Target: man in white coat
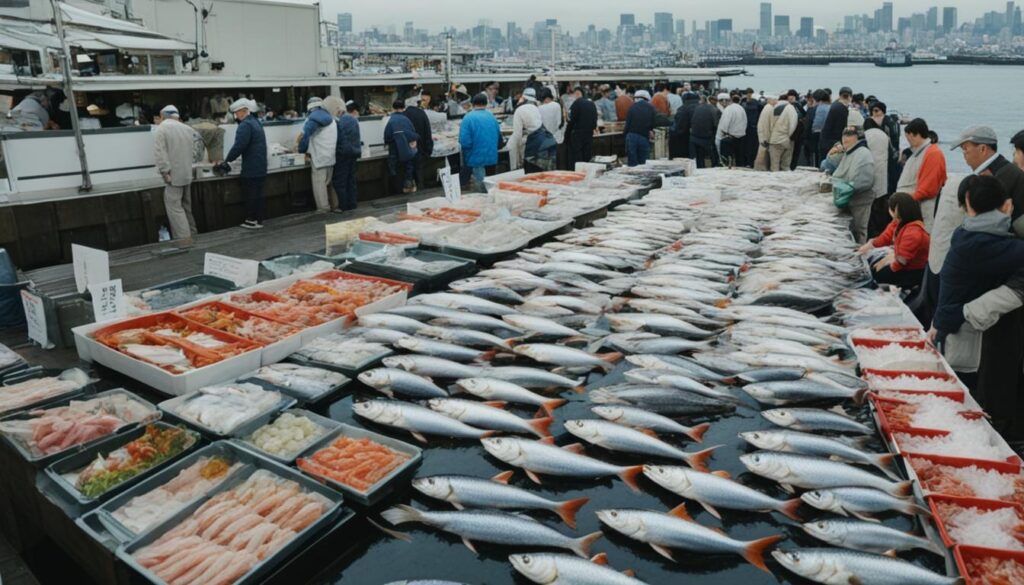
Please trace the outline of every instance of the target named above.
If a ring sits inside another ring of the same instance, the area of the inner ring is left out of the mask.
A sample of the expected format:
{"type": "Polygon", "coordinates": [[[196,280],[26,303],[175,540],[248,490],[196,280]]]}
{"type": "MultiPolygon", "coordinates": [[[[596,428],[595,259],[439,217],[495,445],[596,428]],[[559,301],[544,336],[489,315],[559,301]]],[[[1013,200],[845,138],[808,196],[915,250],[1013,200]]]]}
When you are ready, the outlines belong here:
{"type": "Polygon", "coordinates": [[[774,122],[769,140],[769,169],[773,172],[790,171],[794,148],[794,142],[792,137],[799,123],[799,118],[795,107],[787,101],[779,100],[773,110],[774,122]]]}
{"type": "Polygon", "coordinates": [[[740,104],[732,100],[729,95],[723,93],[719,98],[719,104],[727,104],[718,125],[716,138],[719,148],[722,165],[732,168],[737,164],[737,155],[740,151],[741,142],[746,133],[747,119],[746,112],[740,104]]]}
{"type": "Polygon", "coordinates": [[[318,212],[322,213],[338,208],[337,195],[330,189],[336,157],[337,137],[337,127],[333,117],[324,107],[323,101],[316,96],[307,101],[307,119],[303,127],[298,150],[302,153],[308,153],[311,165],[312,190],[315,204],[318,212]]]}
{"type": "Polygon", "coordinates": [[[754,166],[755,170],[764,171],[769,170],[770,163],[769,148],[775,122],[774,110],[778,103],[778,96],[772,95],[765,95],[765,104],[762,108],[757,124],[758,148],[754,166]]]}
{"type": "Polygon", "coordinates": [[[160,121],[155,133],[154,142],[154,157],[157,169],[165,184],[163,199],[173,239],[178,241],[179,245],[186,247],[192,245],[192,236],[198,233],[191,209],[191,197],[190,186],[192,181],[197,135],[193,129],[181,122],[178,110],[174,105],[168,105],[162,109],[159,115],[160,121]]]}

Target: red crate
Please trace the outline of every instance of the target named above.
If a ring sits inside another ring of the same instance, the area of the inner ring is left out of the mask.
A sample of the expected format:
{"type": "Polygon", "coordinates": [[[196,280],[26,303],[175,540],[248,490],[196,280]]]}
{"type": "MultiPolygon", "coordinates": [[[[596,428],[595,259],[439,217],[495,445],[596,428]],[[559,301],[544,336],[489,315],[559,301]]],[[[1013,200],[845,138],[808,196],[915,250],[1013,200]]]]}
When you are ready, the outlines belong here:
{"type": "MultiPolygon", "coordinates": [[[[232,305],[217,301],[213,301],[201,305],[177,311],[184,318],[200,325],[208,326],[188,316],[188,313],[209,309],[229,313],[239,319],[244,320],[255,319],[272,323],[285,329],[289,333],[284,337],[288,337],[299,333],[300,329],[291,324],[268,318],[232,305]]],[[[225,331],[225,333],[248,339],[262,345],[268,345],[284,339],[268,339],[262,340],[252,339],[225,331]]]]}
{"type": "Polygon", "coordinates": [[[1014,509],[1018,517],[1024,523],[1024,507],[1014,503],[1004,501],[956,496],[938,495],[929,495],[925,498],[931,511],[944,544],[949,547],[959,544],[950,538],[938,509],[938,503],[950,503],[962,508],[975,508],[985,511],[990,511],[1008,508],[1014,509]]]}
{"type": "Polygon", "coordinates": [[[957,545],[953,550],[956,563],[961,576],[964,578],[966,585],[985,585],[987,582],[969,573],[968,568],[967,561],[971,559],[978,559],[987,557],[996,558],[1002,560],[1012,560],[1024,565],[1024,552],[1020,551],[1010,551],[963,545],[957,545]]]}
{"type": "MultiPolygon", "coordinates": [[[[959,381],[954,374],[938,372],[910,372],[886,370],[881,370],[866,368],[862,370],[862,374],[865,378],[869,374],[874,376],[890,378],[896,378],[902,376],[912,376],[923,380],[930,379],[935,379],[949,381],[959,381]]],[[[930,394],[945,397],[963,403],[966,390],[961,383],[961,391],[933,390],[893,389],[886,392],[898,392],[908,394],[930,394]]]]}

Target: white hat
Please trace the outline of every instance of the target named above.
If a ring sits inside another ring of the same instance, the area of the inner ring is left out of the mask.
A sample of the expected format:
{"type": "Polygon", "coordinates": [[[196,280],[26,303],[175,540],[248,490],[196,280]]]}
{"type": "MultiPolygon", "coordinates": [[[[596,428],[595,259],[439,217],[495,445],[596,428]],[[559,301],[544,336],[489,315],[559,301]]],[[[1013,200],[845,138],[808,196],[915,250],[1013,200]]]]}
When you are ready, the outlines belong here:
{"type": "Polygon", "coordinates": [[[765,100],[779,100],[779,96],[775,94],[764,94],[764,96],[763,96],[765,100]]]}
{"type": "Polygon", "coordinates": [[[318,97],[314,96],[308,99],[307,104],[306,111],[309,112],[317,108],[321,108],[323,105],[323,100],[318,97]]]}
{"type": "Polygon", "coordinates": [[[255,111],[249,99],[244,98],[240,98],[235,101],[229,106],[229,110],[231,113],[235,113],[243,109],[248,109],[250,112],[255,111]]]}
{"type": "Polygon", "coordinates": [[[644,90],[639,90],[635,92],[634,97],[636,99],[644,99],[650,101],[651,97],[648,91],[644,90]]]}
{"type": "Polygon", "coordinates": [[[525,89],[523,93],[523,97],[528,101],[537,101],[537,94],[535,89],[531,87],[525,89]]]}
{"type": "Polygon", "coordinates": [[[166,105],[160,112],[161,117],[179,117],[179,110],[173,105],[166,105]]]}
{"type": "Polygon", "coordinates": [[[723,92],[718,94],[717,98],[721,101],[728,100],[730,99],[730,95],[727,93],[723,92]]]}

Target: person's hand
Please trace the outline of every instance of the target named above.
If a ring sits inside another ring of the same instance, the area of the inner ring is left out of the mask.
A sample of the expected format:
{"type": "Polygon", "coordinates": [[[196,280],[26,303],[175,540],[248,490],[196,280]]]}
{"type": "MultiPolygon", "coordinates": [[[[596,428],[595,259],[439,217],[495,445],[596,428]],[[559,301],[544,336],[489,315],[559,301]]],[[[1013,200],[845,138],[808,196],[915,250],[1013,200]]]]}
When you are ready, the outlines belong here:
{"type": "Polygon", "coordinates": [[[894,260],[894,254],[891,252],[882,259],[875,263],[873,267],[875,271],[879,271],[883,268],[892,264],[894,260]]]}
{"type": "Polygon", "coordinates": [[[165,184],[170,185],[171,183],[171,177],[170,172],[163,172],[162,175],[163,181],[164,179],[165,184]]]}
{"type": "Polygon", "coordinates": [[[856,253],[859,255],[864,255],[871,251],[874,248],[871,242],[867,242],[858,249],[856,253]]]}
{"type": "Polygon", "coordinates": [[[928,330],[927,335],[928,341],[934,344],[938,333],[937,329],[933,326],[928,330]]]}

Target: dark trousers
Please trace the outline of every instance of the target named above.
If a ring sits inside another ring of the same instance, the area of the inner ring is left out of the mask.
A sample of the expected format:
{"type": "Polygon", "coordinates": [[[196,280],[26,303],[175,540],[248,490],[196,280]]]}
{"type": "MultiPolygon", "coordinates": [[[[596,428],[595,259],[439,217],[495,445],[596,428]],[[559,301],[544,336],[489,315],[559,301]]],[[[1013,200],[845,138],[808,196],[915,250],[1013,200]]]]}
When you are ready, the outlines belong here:
{"type": "Polygon", "coordinates": [[[340,210],[351,210],[357,208],[356,158],[337,158],[332,179],[332,185],[337,195],[340,210]]]}
{"type": "Polygon", "coordinates": [[[743,159],[741,166],[752,168],[757,158],[758,146],[757,131],[756,127],[752,128],[748,127],[746,135],[742,138],[742,145],[743,159]]]}
{"type": "Polygon", "coordinates": [[[1024,442],[1024,375],[1021,370],[1024,359],[1024,309],[1018,309],[1002,316],[999,321],[983,333],[981,356],[979,364],[976,398],[985,411],[990,414],[992,426],[1009,442],[1024,442]]]}
{"type": "Polygon", "coordinates": [[[940,279],[939,274],[932,272],[930,265],[924,271],[920,285],[920,289],[914,298],[908,300],[907,304],[923,327],[926,329],[930,328],[933,316],[938,304],[938,298],[940,279]]]}
{"type": "Polygon", "coordinates": [[[262,223],[265,218],[266,210],[266,202],[264,192],[264,188],[266,176],[253,178],[241,177],[241,186],[245,203],[246,215],[246,220],[252,220],[258,223],[262,223]]]}
{"type": "Polygon", "coordinates": [[[707,159],[711,159],[711,166],[717,166],[717,161],[718,157],[714,144],[713,139],[697,137],[691,136],[690,142],[691,148],[691,155],[696,161],[697,168],[705,168],[707,165],[707,159]]]}
{"type": "Polygon", "coordinates": [[[397,152],[389,152],[388,161],[388,169],[391,180],[391,194],[397,194],[401,189],[406,189],[416,185],[416,167],[418,155],[407,161],[401,162],[397,152]],[[402,188],[398,190],[399,182],[399,176],[403,177],[400,184],[402,188]]]}
{"type": "Polygon", "coordinates": [[[820,133],[811,133],[805,143],[804,149],[808,164],[816,168],[820,168],[820,164],[821,160],[819,154],[820,133]]]}
{"type": "Polygon", "coordinates": [[[873,276],[876,283],[896,285],[902,289],[911,289],[921,284],[924,269],[893,271],[890,266],[885,266],[878,270],[873,272],[873,276]]]}
{"type": "MultiPolygon", "coordinates": [[[[793,145],[793,152],[791,160],[790,170],[795,170],[800,161],[800,154],[803,148],[804,140],[804,135],[802,131],[798,133],[793,145]]],[[[785,168],[780,170],[786,170],[785,168]]]]}
{"type": "Polygon", "coordinates": [[[741,152],[740,143],[741,139],[730,136],[724,136],[720,143],[720,154],[723,166],[742,166],[739,161],[741,152]]]}
{"type": "Polygon", "coordinates": [[[645,137],[635,133],[629,133],[626,137],[626,146],[628,165],[631,167],[645,164],[650,154],[651,146],[650,141],[645,137]]]}
{"type": "Polygon", "coordinates": [[[688,158],[689,156],[688,137],[676,132],[671,132],[669,139],[669,152],[671,158],[688,158]]]}
{"type": "Polygon", "coordinates": [[[885,230],[892,219],[888,211],[888,203],[890,195],[885,195],[873,199],[869,217],[867,236],[868,239],[873,239],[879,235],[885,230]]]}
{"type": "Polygon", "coordinates": [[[569,136],[569,170],[574,170],[576,162],[588,162],[592,159],[593,133],[574,134],[569,136]]]}

